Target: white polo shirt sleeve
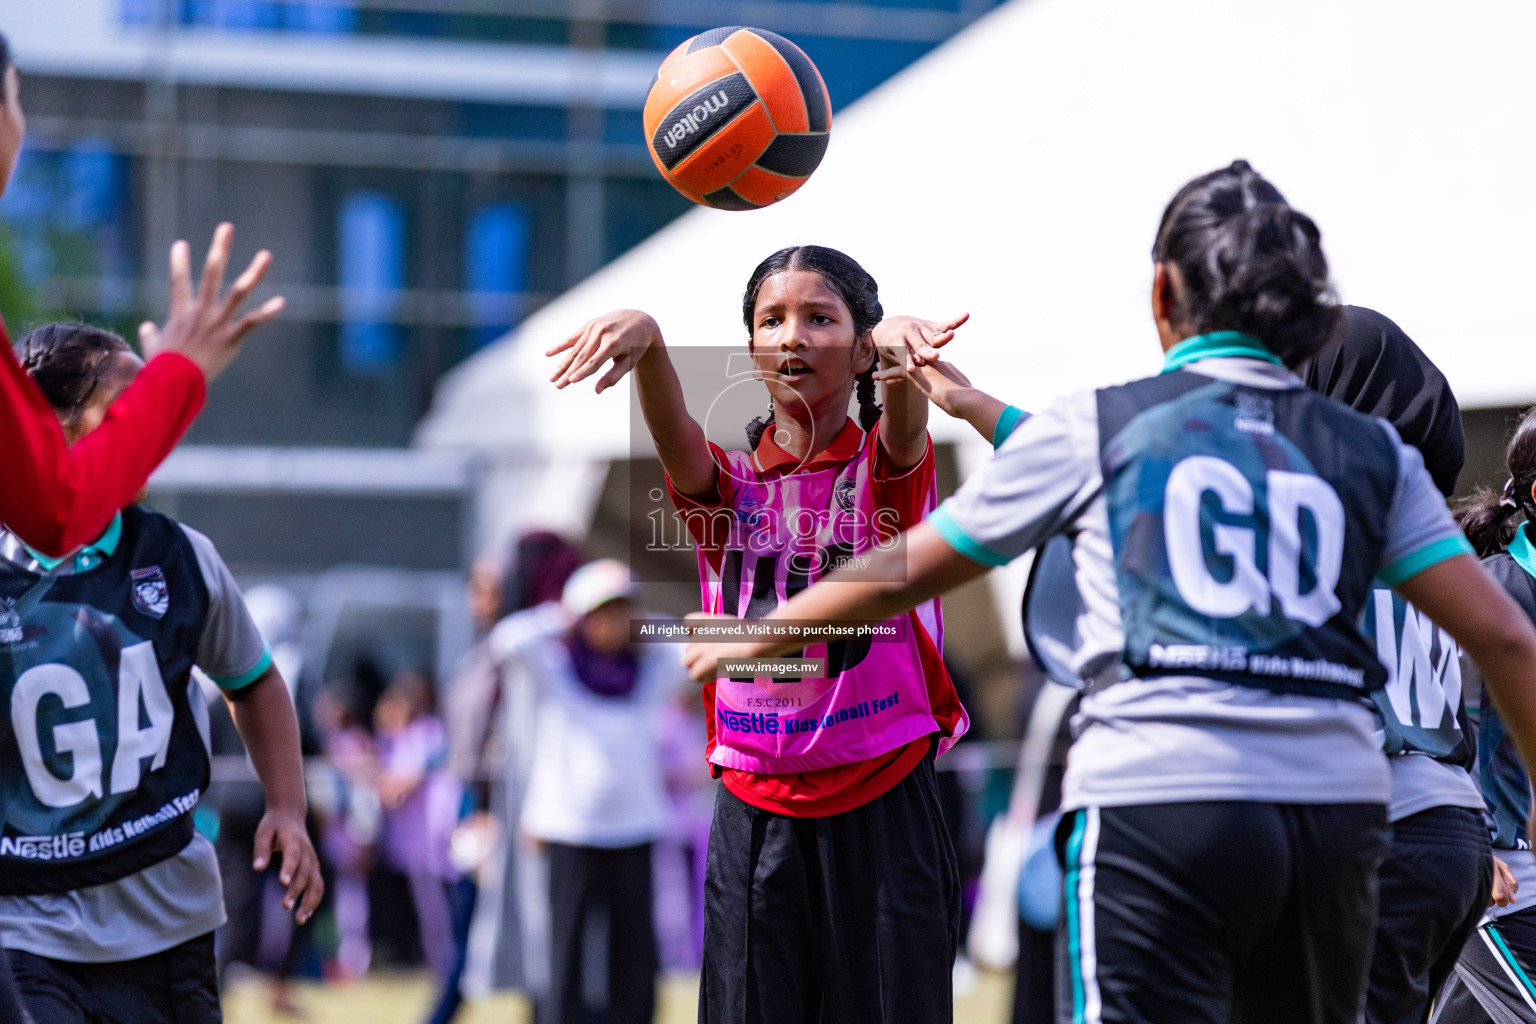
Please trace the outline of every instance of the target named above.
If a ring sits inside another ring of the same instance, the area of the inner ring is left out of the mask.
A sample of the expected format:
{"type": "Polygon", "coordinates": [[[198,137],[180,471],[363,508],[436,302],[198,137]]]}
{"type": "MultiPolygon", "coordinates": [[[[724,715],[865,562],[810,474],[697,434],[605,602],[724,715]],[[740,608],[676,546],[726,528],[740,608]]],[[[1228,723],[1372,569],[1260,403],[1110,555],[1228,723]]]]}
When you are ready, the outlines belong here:
{"type": "Polygon", "coordinates": [[[1439,563],[1462,554],[1473,554],[1473,548],[1452,517],[1445,500],[1424,465],[1421,453],[1415,448],[1402,442],[1390,424],[1380,421],[1398,450],[1399,472],[1389,517],[1386,542],[1377,576],[1380,586],[1395,587],[1439,563]]]}
{"type": "Polygon", "coordinates": [[[939,506],[928,520],[955,550],[982,565],[1002,566],[1066,529],[1103,488],[1098,456],[1096,396],[1092,390],[1065,398],[1045,412],[1021,419],[983,467],[968,477],[956,493],[939,506]]]}
{"type": "Polygon", "coordinates": [[[182,529],[193,545],[209,598],[196,664],[225,691],[236,691],[248,686],[265,673],[272,665],[272,656],[247,608],[236,581],[209,538],[181,523],[182,529]]]}

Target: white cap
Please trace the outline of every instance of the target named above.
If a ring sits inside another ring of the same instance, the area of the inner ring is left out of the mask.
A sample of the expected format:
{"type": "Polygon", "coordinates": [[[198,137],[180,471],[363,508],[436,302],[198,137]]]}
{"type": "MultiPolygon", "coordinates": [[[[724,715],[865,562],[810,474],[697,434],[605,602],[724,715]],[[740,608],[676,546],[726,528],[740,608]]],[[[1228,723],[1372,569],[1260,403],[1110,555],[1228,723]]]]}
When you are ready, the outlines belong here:
{"type": "Polygon", "coordinates": [[[580,617],[613,600],[633,597],[638,589],[627,566],[616,559],[599,559],[583,565],[572,574],[562,592],[561,604],[572,617],[580,617]]]}

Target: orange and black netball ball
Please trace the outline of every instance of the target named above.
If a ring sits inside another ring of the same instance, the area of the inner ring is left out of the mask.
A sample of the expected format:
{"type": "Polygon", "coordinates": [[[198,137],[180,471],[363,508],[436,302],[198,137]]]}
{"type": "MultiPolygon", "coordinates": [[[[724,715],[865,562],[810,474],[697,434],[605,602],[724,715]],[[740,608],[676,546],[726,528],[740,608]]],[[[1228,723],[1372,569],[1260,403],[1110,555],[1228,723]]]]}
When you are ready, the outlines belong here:
{"type": "Polygon", "coordinates": [[[750,210],[774,204],[796,191],[818,166],[827,148],[831,118],[830,102],[820,73],[803,51],[784,37],[761,29],[731,26],[706,31],[682,43],[664,59],[647,96],[643,118],[651,155],[661,173],[678,191],[697,203],[725,210],[750,210]]]}

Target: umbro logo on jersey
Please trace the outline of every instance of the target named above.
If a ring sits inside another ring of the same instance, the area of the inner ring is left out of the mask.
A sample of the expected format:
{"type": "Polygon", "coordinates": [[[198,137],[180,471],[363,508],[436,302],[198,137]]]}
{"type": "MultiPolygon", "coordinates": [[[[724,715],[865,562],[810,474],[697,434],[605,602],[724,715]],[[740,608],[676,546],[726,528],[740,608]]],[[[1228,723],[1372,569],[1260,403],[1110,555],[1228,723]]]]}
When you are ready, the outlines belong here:
{"type": "Polygon", "coordinates": [[[166,577],[159,566],[131,570],[132,601],[135,607],[145,614],[157,618],[163,617],[169,609],[170,601],[166,577]]]}

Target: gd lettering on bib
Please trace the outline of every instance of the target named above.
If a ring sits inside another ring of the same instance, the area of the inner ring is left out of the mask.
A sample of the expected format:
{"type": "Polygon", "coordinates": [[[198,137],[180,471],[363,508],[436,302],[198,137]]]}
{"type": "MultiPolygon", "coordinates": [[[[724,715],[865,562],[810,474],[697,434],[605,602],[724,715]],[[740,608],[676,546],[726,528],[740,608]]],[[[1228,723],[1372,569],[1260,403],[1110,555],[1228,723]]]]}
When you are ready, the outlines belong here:
{"type": "Polygon", "coordinates": [[[1124,663],[1132,675],[1196,674],[1283,691],[1335,696],[1363,695],[1384,683],[1386,672],[1357,627],[1385,541],[1385,527],[1397,474],[1396,451],[1380,428],[1301,388],[1275,390],[1246,387],[1181,371],[1099,392],[1102,470],[1125,636],[1124,663]]]}

